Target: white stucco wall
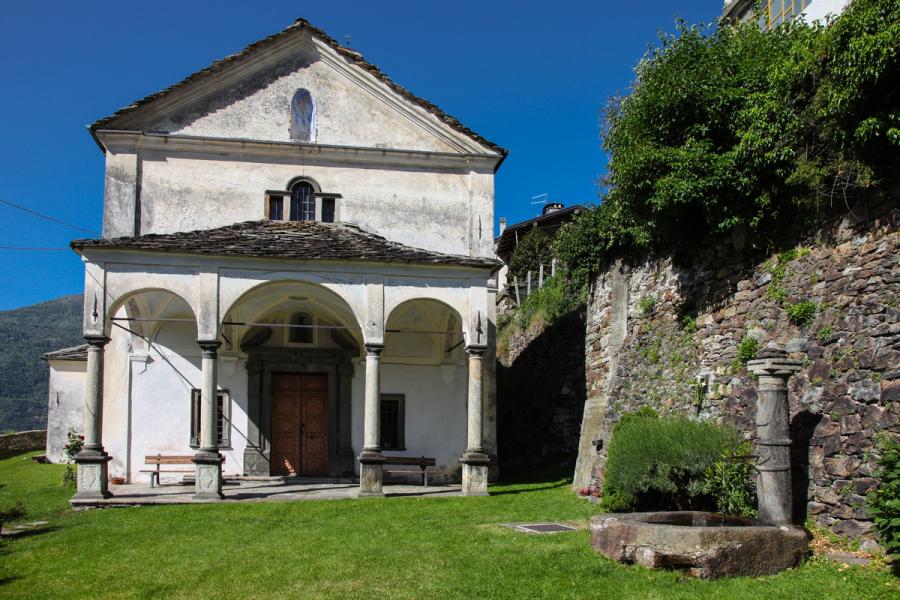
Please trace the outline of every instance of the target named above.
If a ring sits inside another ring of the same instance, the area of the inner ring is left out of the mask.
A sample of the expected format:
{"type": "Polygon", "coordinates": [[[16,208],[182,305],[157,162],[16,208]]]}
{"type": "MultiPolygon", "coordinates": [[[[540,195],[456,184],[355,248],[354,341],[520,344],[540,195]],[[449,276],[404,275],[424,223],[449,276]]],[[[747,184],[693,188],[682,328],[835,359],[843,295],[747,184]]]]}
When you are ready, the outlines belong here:
{"type": "MultiPolygon", "coordinates": [[[[386,394],[405,394],[405,451],[382,451],[387,456],[421,456],[434,457],[442,476],[458,479],[459,475],[458,461],[466,446],[466,431],[467,373],[465,367],[458,365],[407,365],[383,363],[381,367],[381,393],[386,394]]],[[[365,365],[361,364],[355,369],[353,383],[352,428],[354,451],[358,454],[363,442],[363,417],[365,365]]],[[[355,462],[355,472],[359,474],[359,463],[355,462]]],[[[393,470],[402,470],[403,467],[389,466],[393,470]]]]}
{"type": "Polygon", "coordinates": [[[454,148],[391,107],[390,101],[405,103],[404,99],[385,89],[376,95],[360,83],[360,77],[368,77],[338,57],[331,62],[310,53],[301,52],[292,58],[272,68],[266,75],[254,77],[242,87],[235,88],[211,101],[168,116],[154,123],[152,129],[188,135],[249,139],[290,142],[290,100],[298,88],[309,90],[316,107],[316,142],[321,144],[412,149],[447,152],[454,148]]]}
{"type": "MultiPolygon", "coordinates": [[[[130,476],[132,480],[146,482],[148,475],[139,470],[151,468],[144,464],[145,456],[158,453],[164,454],[191,455],[196,451],[190,447],[191,388],[200,388],[200,350],[196,342],[196,329],[191,325],[167,324],[158,332],[148,353],[130,354],[126,347],[116,346],[117,352],[106,351],[107,364],[122,368],[107,368],[105,375],[104,410],[104,444],[113,459],[110,463],[110,475],[130,476]]],[[[229,356],[219,359],[219,388],[229,392],[231,408],[230,448],[221,452],[227,457],[222,471],[227,474],[242,473],[243,450],[246,444],[247,418],[247,377],[243,362],[229,356]]],[[[163,482],[181,480],[180,474],[163,477],[163,482]]],[[[189,465],[174,468],[191,469],[189,465]]],[[[112,336],[121,339],[128,336],[112,336]]]]}
{"type": "Polygon", "coordinates": [[[70,429],[83,434],[84,383],[86,366],[86,361],[73,361],[51,360],[49,364],[49,396],[46,455],[51,462],[58,463],[65,462],[64,450],[70,429]]]}
{"type": "MultiPolygon", "coordinates": [[[[284,190],[292,179],[302,176],[314,179],[324,191],[343,195],[337,202],[337,221],[355,223],[362,229],[408,245],[451,254],[492,256],[493,174],[435,172],[422,169],[359,168],[343,165],[304,164],[298,160],[287,163],[253,161],[237,158],[227,160],[217,156],[198,157],[146,152],[141,155],[140,195],[141,201],[140,220],[142,233],[162,233],[211,228],[265,218],[265,190],[284,190]]],[[[126,226],[135,220],[123,207],[126,200],[107,203],[107,211],[123,211],[120,217],[126,226]]],[[[128,193],[131,187],[107,185],[108,192],[128,193]]]]}
{"type": "Polygon", "coordinates": [[[824,22],[828,16],[836,16],[841,14],[846,6],[849,4],[850,0],[813,0],[809,6],[804,10],[803,15],[804,20],[808,23],[819,21],[824,22]]]}

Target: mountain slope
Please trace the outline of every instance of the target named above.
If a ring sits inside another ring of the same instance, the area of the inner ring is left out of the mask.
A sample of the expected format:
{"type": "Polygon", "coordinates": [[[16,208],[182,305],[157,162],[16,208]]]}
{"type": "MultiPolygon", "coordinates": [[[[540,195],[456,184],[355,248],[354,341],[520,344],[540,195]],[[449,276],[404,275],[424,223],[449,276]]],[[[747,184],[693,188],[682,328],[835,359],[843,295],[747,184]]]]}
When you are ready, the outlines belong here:
{"type": "Polygon", "coordinates": [[[48,392],[48,368],[46,362],[41,360],[42,353],[83,343],[82,328],[82,295],[71,295],[34,305],[8,311],[0,311],[0,431],[38,429],[46,427],[48,392]]]}

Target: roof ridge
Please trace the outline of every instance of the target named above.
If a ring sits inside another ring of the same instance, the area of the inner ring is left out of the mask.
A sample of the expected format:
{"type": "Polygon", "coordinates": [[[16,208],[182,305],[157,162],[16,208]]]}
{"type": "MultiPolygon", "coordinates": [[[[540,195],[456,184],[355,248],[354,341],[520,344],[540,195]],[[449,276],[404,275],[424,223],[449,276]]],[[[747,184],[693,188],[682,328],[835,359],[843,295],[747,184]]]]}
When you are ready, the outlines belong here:
{"type": "Polygon", "coordinates": [[[95,132],[122,116],[216,72],[249,54],[274,43],[298,29],[307,30],[341,55],[385,84],[393,91],[424,109],[451,128],[498,153],[505,158],[508,154],[508,150],[487,139],[465,125],[458,119],[450,115],[431,102],[414,94],[404,87],[395,82],[375,65],[366,61],[360,52],[343,46],[323,30],[301,17],[284,29],[245,46],[242,50],[214,61],[206,67],[163,89],[141,98],[103,118],[97,120],[89,125],[90,132],[95,132]]]}

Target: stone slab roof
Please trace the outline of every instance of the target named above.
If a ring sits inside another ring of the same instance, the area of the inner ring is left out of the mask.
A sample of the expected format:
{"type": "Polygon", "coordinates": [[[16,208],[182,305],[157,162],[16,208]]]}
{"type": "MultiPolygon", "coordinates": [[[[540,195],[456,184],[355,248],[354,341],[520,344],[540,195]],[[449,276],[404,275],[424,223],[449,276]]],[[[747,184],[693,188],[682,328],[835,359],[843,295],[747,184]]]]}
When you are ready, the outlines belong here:
{"type": "Polygon", "coordinates": [[[54,360],[81,361],[87,361],[87,344],[83,344],[78,346],[58,350],[45,353],[42,355],[42,359],[47,361],[54,360]]]}
{"type": "Polygon", "coordinates": [[[341,45],[323,30],[314,26],[304,19],[298,18],[295,22],[283,30],[247,46],[241,51],[214,62],[207,67],[190,75],[181,81],[135,102],[90,125],[89,129],[93,132],[103,129],[113,124],[118,117],[130,113],[144,105],[225,69],[252,54],[269,48],[296,32],[305,30],[332,48],[351,63],[368,72],[399,95],[429,112],[450,127],[505,157],[508,151],[470,129],[431,102],[415,95],[392,80],[376,66],[366,61],[360,53],[341,45]]]}
{"type": "Polygon", "coordinates": [[[499,261],[487,258],[445,254],[407,246],[364,231],[353,225],[313,222],[249,221],[215,229],[103,239],[82,239],[71,242],[71,247],[77,251],[93,249],[118,249],[218,256],[256,257],[301,260],[343,260],[420,264],[455,265],[489,269],[497,269],[500,265],[499,261]]]}

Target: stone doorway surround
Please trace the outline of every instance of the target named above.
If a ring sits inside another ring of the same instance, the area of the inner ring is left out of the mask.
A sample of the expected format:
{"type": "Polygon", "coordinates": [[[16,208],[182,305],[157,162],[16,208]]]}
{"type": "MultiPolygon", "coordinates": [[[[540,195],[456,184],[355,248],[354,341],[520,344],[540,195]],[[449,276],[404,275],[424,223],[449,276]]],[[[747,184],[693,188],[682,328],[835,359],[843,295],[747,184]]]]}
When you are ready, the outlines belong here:
{"type": "Polygon", "coordinates": [[[248,374],[248,443],[244,453],[244,475],[268,477],[271,473],[272,415],[272,375],[277,372],[294,373],[318,373],[328,375],[328,477],[352,477],[354,473],[354,456],[351,438],[351,385],[354,369],[352,359],[359,355],[355,350],[335,349],[276,348],[256,347],[244,349],[248,354],[247,366],[248,374]]]}

